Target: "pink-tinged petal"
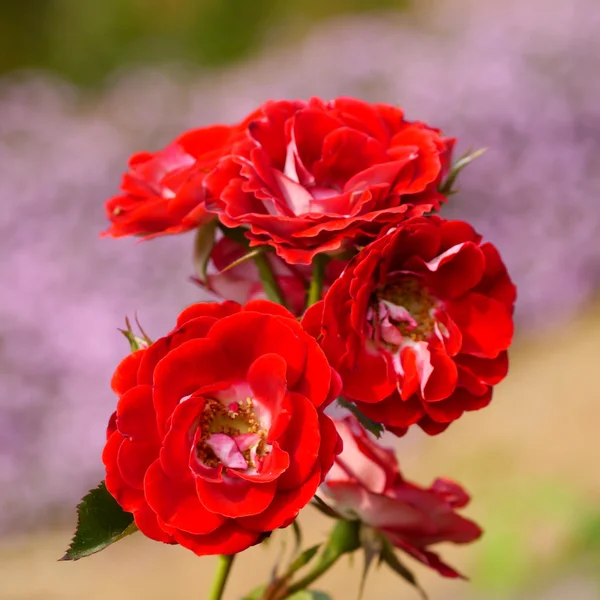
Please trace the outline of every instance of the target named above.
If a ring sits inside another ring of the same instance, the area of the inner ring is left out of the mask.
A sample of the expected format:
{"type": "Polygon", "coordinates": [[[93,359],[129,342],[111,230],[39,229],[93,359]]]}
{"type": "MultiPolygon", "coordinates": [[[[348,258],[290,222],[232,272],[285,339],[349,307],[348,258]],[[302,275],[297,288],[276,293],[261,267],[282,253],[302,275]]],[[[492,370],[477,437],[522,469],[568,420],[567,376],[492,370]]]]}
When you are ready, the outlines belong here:
{"type": "Polygon", "coordinates": [[[156,513],[147,505],[144,505],[133,513],[135,523],[141,532],[146,536],[154,540],[169,544],[175,544],[177,543],[172,535],[163,530],[159,525],[156,513]]]}
{"type": "MultiPolygon", "coordinates": [[[[345,476],[341,481],[349,481],[354,480],[364,487],[368,491],[379,494],[384,494],[390,481],[387,465],[397,465],[394,453],[391,449],[378,448],[386,454],[379,452],[375,455],[371,452],[366,454],[365,449],[372,450],[371,446],[376,446],[360,430],[356,423],[349,418],[342,421],[336,421],[336,428],[341,437],[343,444],[343,452],[336,460],[336,464],[344,471],[345,476]]],[[[330,482],[338,480],[330,475],[326,480],[330,482]]]]}
{"type": "Polygon", "coordinates": [[[290,466],[280,477],[278,481],[278,489],[285,491],[299,486],[310,476],[318,459],[321,439],[318,414],[314,406],[304,397],[298,394],[291,394],[292,406],[293,424],[289,426],[278,440],[279,445],[290,455],[290,466]]]}
{"type": "Polygon", "coordinates": [[[269,507],[263,512],[254,516],[244,517],[237,520],[242,526],[250,530],[257,531],[271,531],[277,528],[284,527],[290,524],[297,516],[300,510],[306,506],[314,496],[321,481],[321,470],[317,464],[309,478],[300,486],[286,492],[278,491],[269,507]]]}
{"type": "Polygon", "coordinates": [[[171,527],[194,534],[203,535],[211,533],[225,522],[225,518],[218,513],[210,512],[199,502],[193,481],[184,482],[172,479],[165,474],[158,460],[151,465],[146,474],[144,485],[147,502],[165,524],[171,527]]]}
{"type": "Polygon", "coordinates": [[[260,440],[260,435],[255,433],[247,433],[245,434],[237,435],[234,439],[235,443],[237,447],[240,452],[244,452],[248,450],[253,446],[257,444],[260,440]]]}
{"type": "Polygon", "coordinates": [[[226,478],[224,474],[222,483],[214,483],[196,477],[196,489],[200,500],[207,510],[229,517],[235,518],[253,515],[263,512],[273,500],[277,486],[277,481],[262,483],[250,482],[235,476],[237,472],[228,470],[226,478]]]}
{"type": "Polygon", "coordinates": [[[290,464],[290,458],[288,453],[281,449],[277,442],[274,442],[271,451],[265,456],[255,458],[256,466],[256,470],[240,471],[235,471],[235,475],[241,479],[251,482],[260,483],[266,483],[274,481],[280,478],[281,474],[287,470],[290,464]]]}
{"type": "Polygon", "coordinates": [[[158,435],[152,395],[152,387],[145,385],[141,385],[133,388],[125,394],[121,396],[117,405],[117,427],[122,434],[137,441],[154,442],[158,443],[158,435]]]}
{"type": "Polygon", "coordinates": [[[248,463],[238,448],[236,443],[233,438],[227,435],[216,433],[209,436],[206,443],[211,449],[222,464],[226,467],[234,469],[248,469],[248,463]]]}
{"type": "MultiPolygon", "coordinates": [[[[200,388],[222,382],[227,381],[230,373],[229,361],[217,343],[210,339],[197,339],[188,341],[168,353],[156,367],[154,374],[154,402],[157,418],[159,433],[164,433],[166,429],[166,422],[182,399],[192,394],[200,388]]],[[[237,314],[218,322],[213,328],[222,323],[237,316],[237,314]]]]}
{"type": "Polygon", "coordinates": [[[160,446],[156,443],[136,442],[126,438],[120,446],[117,458],[117,462],[119,470],[124,481],[133,488],[142,489],[145,474],[148,468],[158,457],[160,446]]]}
{"type": "Polygon", "coordinates": [[[295,182],[278,171],[273,171],[272,173],[278,186],[280,192],[287,205],[294,215],[303,215],[309,212],[312,199],[312,195],[301,185],[295,182]]]}
{"type": "Polygon", "coordinates": [[[181,531],[177,531],[172,535],[180,545],[192,551],[199,556],[223,554],[224,555],[233,555],[243,551],[253,545],[257,544],[261,539],[261,534],[256,532],[251,532],[236,524],[234,521],[229,520],[212,533],[205,535],[194,535],[181,531]]]}
{"type": "Polygon", "coordinates": [[[357,516],[365,523],[374,527],[414,528],[422,525],[424,517],[420,510],[408,504],[386,496],[369,492],[358,483],[346,482],[328,482],[324,487],[324,493],[328,497],[333,508],[349,518],[353,515],[357,516]]]}
{"type": "Polygon", "coordinates": [[[123,359],[117,368],[111,380],[111,386],[114,392],[118,395],[122,395],[138,384],[137,377],[139,366],[146,349],[142,349],[130,354],[123,359]]]}
{"type": "Polygon", "coordinates": [[[453,508],[461,508],[467,505],[470,500],[470,496],[458,483],[446,478],[437,478],[432,484],[430,489],[443,499],[453,508]]]}

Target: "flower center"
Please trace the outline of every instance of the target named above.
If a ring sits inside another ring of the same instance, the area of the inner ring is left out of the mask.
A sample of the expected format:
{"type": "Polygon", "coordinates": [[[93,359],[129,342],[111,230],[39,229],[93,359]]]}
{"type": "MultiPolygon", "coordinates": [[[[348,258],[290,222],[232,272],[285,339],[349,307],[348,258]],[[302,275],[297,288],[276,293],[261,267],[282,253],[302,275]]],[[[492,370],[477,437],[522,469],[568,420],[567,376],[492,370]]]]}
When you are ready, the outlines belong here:
{"type": "Polygon", "coordinates": [[[207,399],[201,421],[200,428],[201,434],[196,446],[196,453],[199,461],[207,467],[216,468],[220,463],[229,468],[245,470],[258,468],[261,460],[270,450],[266,442],[267,432],[262,428],[254,412],[253,400],[249,397],[241,402],[232,402],[227,404],[212,398],[207,399]]]}
{"type": "Polygon", "coordinates": [[[427,340],[434,333],[436,321],[435,313],[438,303],[428,292],[417,278],[404,278],[386,287],[377,294],[367,314],[372,330],[372,334],[374,338],[393,347],[397,347],[409,340],[416,342],[427,340]]]}

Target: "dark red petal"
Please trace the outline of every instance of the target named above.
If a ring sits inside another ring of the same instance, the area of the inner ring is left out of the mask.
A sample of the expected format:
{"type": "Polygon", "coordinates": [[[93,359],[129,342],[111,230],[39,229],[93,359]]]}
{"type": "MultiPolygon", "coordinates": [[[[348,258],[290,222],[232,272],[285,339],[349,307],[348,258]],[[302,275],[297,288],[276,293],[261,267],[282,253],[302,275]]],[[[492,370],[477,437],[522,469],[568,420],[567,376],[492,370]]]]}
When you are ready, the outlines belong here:
{"type": "Polygon", "coordinates": [[[336,365],[336,369],[342,378],[344,393],[363,402],[375,403],[389,396],[396,389],[396,376],[384,352],[376,352],[362,347],[354,357],[355,365],[336,365]]]}
{"type": "Polygon", "coordinates": [[[200,396],[193,396],[176,406],[171,419],[169,427],[164,438],[160,455],[161,466],[167,475],[176,480],[184,480],[191,477],[189,465],[190,453],[194,445],[194,437],[199,425],[198,420],[204,410],[205,402],[204,398],[200,396]]]}
{"type": "Polygon", "coordinates": [[[199,499],[208,510],[225,516],[234,518],[253,515],[263,512],[273,500],[277,486],[277,482],[257,483],[249,482],[234,476],[234,471],[227,469],[229,477],[223,476],[223,481],[219,483],[210,482],[198,477],[196,481],[196,487],[199,499]]]}
{"type": "Polygon", "coordinates": [[[281,305],[267,300],[252,300],[243,307],[243,310],[247,312],[257,312],[263,314],[267,314],[290,318],[295,321],[296,317],[287,309],[281,305]]]}
{"type": "Polygon", "coordinates": [[[143,485],[144,477],[149,466],[158,458],[159,448],[158,443],[152,442],[136,442],[126,437],[120,446],[117,458],[117,462],[119,470],[124,481],[133,488],[142,489],[143,485]]]}
{"type": "Polygon", "coordinates": [[[133,514],[135,523],[142,533],[151,539],[170,544],[175,544],[176,542],[174,538],[160,527],[156,514],[147,504],[137,509],[133,514]]]}
{"type": "Polygon", "coordinates": [[[303,373],[306,359],[306,352],[305,345],[295,332],[291,320],[286,318],[252,312],[242,312],[221,320],[210,330],[209,337],[219,349],[220,353],[225,354],[229,377],[245,379],[247,371],[256,358],[264,354],[274,353],[280,355],[287,364],[286,378],[288,389],[293,389],[303,373]]]}
{"type": "Polygon", "coordinates": [[[153,442],[158,443],[158,435],[151,387],[146,385],[140,385],[131,389],[120,398],[117,407],[117,426],[119,431],[124,435],[138,441],[153,442]]]}
{"type": "Polygon", "coordinates": [[[437,478],[432,484],[430,489],[445,500],[452,508],[461,508],[467,505],[470,500],[470,496],[458,483],[446,478],[437,478]]]}
{"type": "Polygon", "coordinates": [[[111,380],[111,386],[113,390],[117,395],[121,395],[137,385],[137,375],[141,360],[147,349],[142,349],[130,354],[124,358],[118,366],[111,380]]]}
{"type": "Polygon", "coordinates": [[[209,534],[226,522],[224,517],[209,511],[199,502],[193,481],[182,482],[168,477],[162,469],[158,460],[151,465],[146,474],[144,485],[147,502],[165,524],[171,527],[194,534],[209,534]]]}
{"type": "Polygon", "coordinates": [[[368,403],[355,402],[361,412],[373,420],[383,424],[387,427],[407,427],[419,421],[424,414],[423,404],[416,393],[408,399],[403,400],[397,392],[395,392],[383,400],[377,403],[368,403]]]}
{"type": "Polygon", "coordinates": [[[451,299],[458,298],[472,289],[481,281],[485,266],[485,259],[483,253],[477,245],[471,242],[463,242],[452,247],[426,264],[427,269],[433,274],[431,280],[435,290],[435,295],[443,299],[451,299]]]}
{"type": "Polygon", "coordinates": [[[224,555],[232,555],[243,551],[260,541],[261,537],[260,533],[249,531],[238,525],[233,521],[229,520],[222,526],[212,533],[205,535],[194,535],[181,531],[176,531],[173,535],[174,539],[182,546],[192,551],[199,556],[223,554],[224,555]]]}
{"type": "Polygon", "coordinates": [[[318,459],[321,440],[319,425],[319,418],[316,410],[309,400],[298,394],[290,394],[292,403],[293,424],[287,428],[278,441],[280,445],[290,456],[290,466],[280,477],[278,481],[278,490],[285,491],[299,486],[310,476],[318,459]]]}
{"type": "Polygon", "coordinates": [[[317,464],[309,478],[300,486],[285,492],[278,491],[269,507],[263,512],[254,516],[244,517],[236,520],[244,527],[254,531],[270,531],[280,527],[285,527],[297,516],[300,510],[310,502],[317,490],[322,480],[320,468],[317,464]]]}
{"type": "Polygon", "coordinates": [[[500,302],[477,293],[471,293],[457,301],[447,303],[447,310],[451,317],[459,327],[463,335],[463,345],[460,352],[484,358],[496,358],[501,351],[508,349],[512,341],[514,327],[510,310],[500,302]]]}
{"type": "Polygon", "coordinates": [[[199,303],[189,306],[181,312],[177,320],[177,329],[185,323],[194,319],[202,317],[210,317],[218,319],[234,314],[240,311],[241,307],[238,303],[230,301],[226,301],[221,303],[199,303]]]}
{"type": "Polygon", "coordinates": [[[458,379],[458,371],[455,363],[444,351],[437,351],[430,347],[430,355],[428,360],[433,370],[425,383],[421,379],[421,394],[425,402],[437,402],[449,397],[456,387],[458,379]]]}
{"type": "Polygon", "coordinates": [[[390,536],[391,540],[396,547],[400,548],[419,561],[435,570],[441,575],[447,578],[460,578],[464,579],[466,578],[457,571],[445,563],[441,561],[440,557],[435,553],[431,551],[417,548],[397,536],[390,536]]]}
{"type": "Polygon", "coordinates": [[[427,415],[426,415],[420,419],[417,424],[423,431],[429,435],[433,436],[443,432],[449,427],[450,423],[443,423],[437,422],[432,419],[427,415]]]}
{"type": "Polygon", "coordinates": [[[264,354],[253,362],[248,372],[247,379],[255,398],[271,414],[271,426],[269,430],[267,439],[269,443],[279,438],[288,426],[292,415],[290,401],[286,394],[287,389],[286,380],[287,365],[278,354],[264,354]]]}
{"type": "Polygon", "coordinates": [[[304,334],[306,346],[306,358],[304,375],[294,390],[309,399],[317,408],[331,398],[332,387],[335,389],[339,388],[339,382],[334,378],[332,386],[332,370],[326,357],[323,351],[312,337],[304,334]]]}
{"type": "MultiPolygon", "coordinates": [[[[231,365],[218,343],[207,338],[188,341],[168,353],[156,367],[154,375],[154,401],[160,434],[166,430],[166,422],[182,399],[201,388],[228,380],[231,365]]],[[[233,315],[218,322],[222,323],[237,316],[233,315]]]]}
{"type": "Polygon", "coordinates": [[[321,335],[321,326],[323,314],[324,300],[321,300],[308,308],[301,319],[301,325],[308,333],[318,341],[321,335]]]}
{"type": "Polygon", "coordinates": [[[321,441],[318,460],[321,466],[321,471],[322,477],[325,477],[330,470],[334,462],[336,456],[342,452],[343,448],[342,440],[333,421],[328,416],[323,413],[319,412],[319,425],[321,436],[321,441]]]}
{"type": "Polygon", "coordinates": [[[103,462],[106,468],[106,474],[105,481],[107,489],[123,509],[130,512],[135,510],[146,503],[143,492],[132,487],[125,482],[122,477],[118,468],[117,459],[119,450],[124,440],[123,436],[116,430],[106,443],[102,456],[103,462]]]}

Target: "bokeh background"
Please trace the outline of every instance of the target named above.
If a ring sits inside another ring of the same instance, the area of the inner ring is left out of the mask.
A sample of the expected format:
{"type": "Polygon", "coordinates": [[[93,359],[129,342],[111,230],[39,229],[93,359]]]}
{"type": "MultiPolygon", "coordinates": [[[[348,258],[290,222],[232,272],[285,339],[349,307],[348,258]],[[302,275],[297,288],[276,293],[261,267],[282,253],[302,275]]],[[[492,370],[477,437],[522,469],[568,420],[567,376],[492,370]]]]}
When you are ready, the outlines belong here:
{"type": "MultiPolygon", "coordinates": [[[[596,0],[300,0],[21,0],[0,3],[0,472],[0,600],[39,600],[203,598],[214,561],[134,536],[102,554],[75,564],[57,563],[74,529],[74,505],[102,476],[100,457],[106,421],[115,404],[107,382],[128,345],[116,329],[136,312],[153,338],[169,329],[178,310],[201,297],[191,282],[190,235],[138,243],[131,239],[99,240],[104,224],[103,201],[115,192],[128,155],[139,149],[158,149],[186,127],[238,119],[268,98],[348,95],[401,105],[411,119],[423,120],[460,139],[459,152],[484,145],[490,150],[461,176],[461,191],[444,210],[446,215],[471,220],[502,252],[519,286],[518,331],[510,373],[487,410],[465,416],[442,436],[430,439],[414,431],[397,445],[406,475],[424,485],[441,474],[461,481],[474,497],[466,513],[484,524],[486,536],[473,547],[441,550],[472,578],[470,584],[446,580],[414,567],[433,600],[590,600],[600,598],[600,388],[600,301],[600,12],[596,0]]],[[[236,598],[266,578],[280,542],[276,537],[268,549],[251,549],[239,562],[229,597],[236,598]]],[[[360,563],[339,565],[321,586],[339,599],[354,598],[360,573],[360,563]]],[[[414,591],[383,571],[371,576],[366,599],[418,598],[414,591]]],[[[327,525],[307,509],[303,518],[310,540],[324,536],[327,525]]]]}

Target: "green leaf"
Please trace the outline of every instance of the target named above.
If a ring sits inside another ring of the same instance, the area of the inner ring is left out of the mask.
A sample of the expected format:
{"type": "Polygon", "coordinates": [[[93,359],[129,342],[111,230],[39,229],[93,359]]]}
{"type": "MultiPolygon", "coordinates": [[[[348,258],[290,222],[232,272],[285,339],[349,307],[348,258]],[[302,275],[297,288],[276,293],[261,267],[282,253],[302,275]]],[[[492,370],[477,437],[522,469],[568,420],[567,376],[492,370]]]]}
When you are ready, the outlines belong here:
{"type": "Polygon", "coordinates": [[[384,429],[382,425],[364,415],[355,405],[342,398],[338,398],[337,402],[342,407],[352,412],[364,428],[380,439],[384,429]]]}
{"type": "Polygon", "coordinates": [[[242,600],[261,600],[262,597],[267,588],[267,586],[266,585],[262,585],[256,588],[246,596],[244,596],[242,600]]]}
{"type": "Polygon", "coordinates": [[[78,519],[76,531],[69,547],[65,554],[60,560],[78,560],[98,552],[110,545],[131,534],[138,530],[133,520],[133,515],[123,510],[107,489],[103,480],[99,486],[88,493],[77,507],[78,513],[78,519]]]}
{"type": "Polygon", "coordinates": [[[337,519],[343,518],[337,512],[323,501],[316,493],[311,502],[311,505],[318,509],[321,513],[329,517],[337,519]]]}
{"type": "Polygon", "coordinates": [[[302,590],[288,597],[287,600],[332,600],[331,596],[323,592],[314,590],[302,590]]]}
{"type": "Polygon", "coordinates": [[[198,278],[202,283],[206,283],[206,273],[211,254],[214,244],[216,227],[218,223],[216,219],[198,228],[194,241],[193,260],[194,269],[198,278]]]}
{"type": "Polygon", "coordinates": [[[311,547],[302,552],[291,564],[286,574],[286,577],[290,576],[297,571],[309,563],[312,559],[317,553],[321,547],[321,543],[311,547]]]}
{"type": "Polygon", "coordinates": [[[285,301],[284,296],[265,253],[261,252],[253,256],[254,261],[258,269],[261,282],[266,295],[271,301],[285,306],[285,301]]]}
{"type": "Polygon", "coordinates": [[[231,263],[224,268],[220,272],[221,274],[226,272],[231,269],[249,260],[254,258],[260,254],[266,251],[264,247],[258,247],[250,251],[241,257],[231,263]]]}
{"type": "Polygon", "coordinates": [[[332,559],[336,559],[344,554],[353,552],[360,547],[359,531],[361,522],[342,519],[336,524],[331,533],[320,562],[328,562],[332,559]]]}
{"type": "Polygon", "coordinates": [[[359,588],[358,599],[359,600],[363,597],[366,580],[371,565],[376,556],[380,556],[383,548],[383,536],[374,529],[363,524],[360,528],[359,533],[360,542],[364,552],[364,565],[359,588]]]}
{"type": "Polygon", "coordinates": [[[423,589],[420,586],[415,576],[399,559],[393,547],[387,538],[383,538],[383,547],[380,556],[379,563],[385,562],[392,570],[406,581],[415,587],[423,599],[427,600],[427,596],[423,589]]]}
{"type": "Polygon", "coordinates": [[[135,335],[134,331],[128,318],[125,319],[126,329],[118,329],[126,338],[129,342],[132,353],[145,348],[152,344],[152,340],[147,335],[140,325],[136,314],[136,324],[142,335],[142,337],[135,335]]]}
{"type": "Polygon", "coordinates": [[[469,150],[454,163],[451,168],[448,176],[444,182],[438,189],[439,192],[445,195],[450,195],[457,192],[453,187],[455,181],[461,171],[469,164],[484,154],[487,150],[487,148],[483,148],[475,151],[469,150]]]}
{"type": "Polygon", "coordinates": [[[302,546],[303,538],[301,528],[297,519],[292,524],[292,529],[294,536],[294,556],[298,554],[302,546]]]}

